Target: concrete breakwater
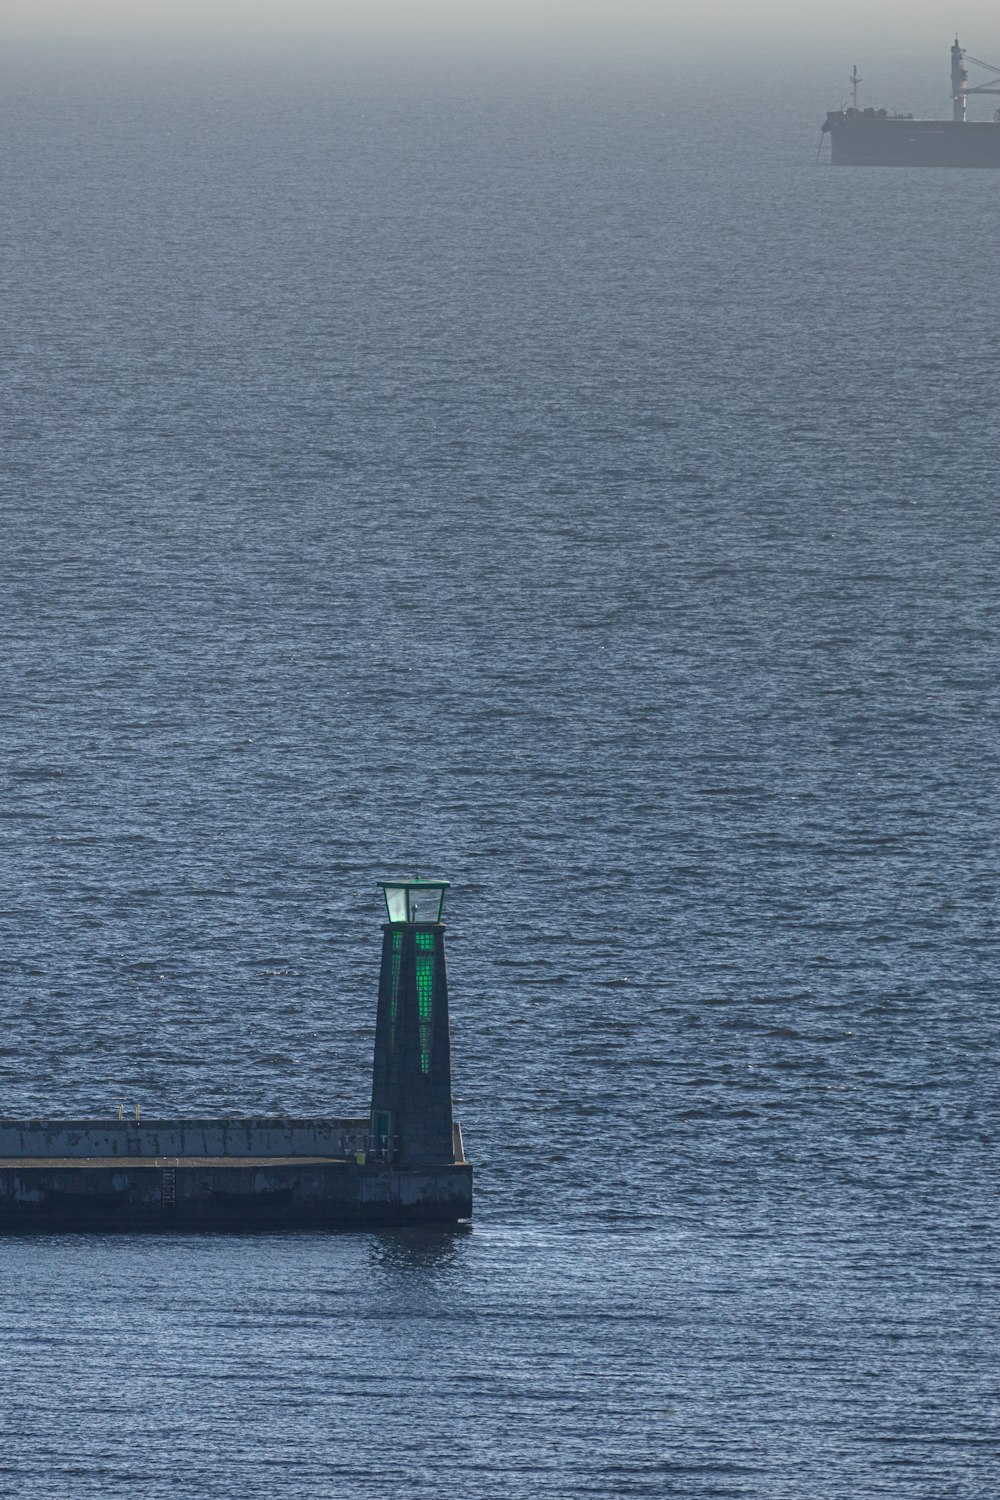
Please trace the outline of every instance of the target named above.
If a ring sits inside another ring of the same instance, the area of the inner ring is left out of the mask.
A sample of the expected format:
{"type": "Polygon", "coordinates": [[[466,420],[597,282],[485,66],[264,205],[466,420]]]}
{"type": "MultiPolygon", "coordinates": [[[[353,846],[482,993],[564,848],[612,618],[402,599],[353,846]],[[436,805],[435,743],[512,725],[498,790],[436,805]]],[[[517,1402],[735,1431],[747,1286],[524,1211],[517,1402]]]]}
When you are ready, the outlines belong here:
{"type": "Polygon", "coordinates": [[[224,1229],[345,1228],[448,1222],[470,1217],[472,1204],[472,1168],[467,1164],[398,1171],[389,1165],[304,1156],[296,1158],[281,1157],[154,1158],[126,1161],[109,1158],[0,1160],[0,1227],[7,1231],[224,1229]]]}
{"type": "Polygon", "coordinates": [[[452,1112],[448,995],[441,908],[447,883],[415,880],[383,883],[390,921],[384,924],[370,1114],[363,1116],[230,1118],[226,1119],[0,1120],[0,1231],[337,1228],[452,1222],[472,1215],[472,1174],[452,1112]]]}

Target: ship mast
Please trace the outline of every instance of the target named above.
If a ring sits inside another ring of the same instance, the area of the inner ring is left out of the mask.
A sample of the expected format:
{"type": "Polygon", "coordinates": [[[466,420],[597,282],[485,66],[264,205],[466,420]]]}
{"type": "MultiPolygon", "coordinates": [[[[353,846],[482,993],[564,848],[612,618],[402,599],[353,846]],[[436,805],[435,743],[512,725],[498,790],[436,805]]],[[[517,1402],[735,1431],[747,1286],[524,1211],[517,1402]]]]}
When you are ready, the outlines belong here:
{"type": "Polygon", "coordinates": [[[964,64],[965,51],[961,48],[957,36],[951,50],[951,75],[953,106],[953,119],[955,123],[965,123],[967,116],[967,86],[968,74],[964,64]]]}
{"type": "Polygon", "coordinates": [[[969,94],[1000,94],[1000,68],[969,55],[960,47],[957,36],[951,50],[952,70],[953,117],[956,123],[965,123],[967,118],[967,102],[969,94]],[[984,82],[970,87],[964,59],[969,56],[969,61],[988,72],[992,76],[984,82]]]}
{"type": "Polygon", "coordinates": [[[855,62],[849,82],[852,88],[852,97],[853,107],[856,111],[858,104],[858,86],[863,80],[858,73],[857,66],[855,62]]]}

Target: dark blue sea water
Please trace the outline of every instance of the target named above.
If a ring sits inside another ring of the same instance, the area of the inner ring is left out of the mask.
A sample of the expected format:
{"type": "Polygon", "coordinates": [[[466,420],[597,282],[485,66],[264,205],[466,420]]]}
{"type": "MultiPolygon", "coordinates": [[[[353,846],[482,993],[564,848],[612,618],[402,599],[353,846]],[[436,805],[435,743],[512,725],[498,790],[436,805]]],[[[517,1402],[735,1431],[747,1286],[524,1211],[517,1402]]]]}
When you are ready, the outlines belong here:
{"type": "Polygon", "coordinates": [[[991,1500],[997,1492],[997,790],[1000,750],[995,265],[1000,209],[992,173],[835,171],[815,162],[819,120],[845,91],[827,59],[804,65],[790,94],[757,68],[716,72],[710,103],[672,59],[507,61],[21,46],[0,65],[2,991],[1,1113],[330,1111],[366,1109],[379,941],[378,876],[411,870],[448,876],[456,1092],[479,1193],[471,1231],[334,1237],[31,1239],[0,1245],[0,1494],[35,1500],[325,1500],[329,1497],[737,1497],[741,1500],[991,1500]]]}

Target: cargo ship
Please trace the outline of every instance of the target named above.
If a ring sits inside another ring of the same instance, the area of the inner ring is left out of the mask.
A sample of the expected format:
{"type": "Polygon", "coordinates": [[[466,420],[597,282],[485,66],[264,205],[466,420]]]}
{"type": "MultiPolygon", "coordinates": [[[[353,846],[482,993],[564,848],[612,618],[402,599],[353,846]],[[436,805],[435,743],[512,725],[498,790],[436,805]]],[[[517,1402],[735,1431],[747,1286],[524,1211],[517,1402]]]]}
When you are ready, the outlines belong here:
{"type": "Polygon", "coordinates": [[[822,130],[831,141],[831,164],[835,166],[888,166],[1000,168],[1000,110],[996,111],[992,120],[968,120],[968,101],[971,96],[1000,94],[1000,69],[968,55],[956,38],[951,50],[951,83],[953,110],[952,119],[924,119],[879,108],[858,108],[858,87],[862,81],[855,66],[851,76],[852,106],[828,112],[822,130]],[[966,58],[989,75],[984,83],[969,85],[966,58]]]}

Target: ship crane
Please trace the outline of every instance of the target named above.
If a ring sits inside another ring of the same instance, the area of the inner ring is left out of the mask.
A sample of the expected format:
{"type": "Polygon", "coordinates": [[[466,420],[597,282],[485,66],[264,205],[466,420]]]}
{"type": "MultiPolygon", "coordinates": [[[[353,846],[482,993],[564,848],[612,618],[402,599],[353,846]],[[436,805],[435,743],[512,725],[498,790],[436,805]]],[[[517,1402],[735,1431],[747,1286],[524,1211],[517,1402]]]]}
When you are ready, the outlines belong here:
{"type": "Polygon", "coordinates": [[[956,36],[951,52],[952,65],[951,72],[952,80],[953,118],[956,123],[967,123],[967,101],[970,94],[1000,94],[1000,68],[973,57],[962,49],[956,36]],[[992,77],[983,84],[968,86],[968,74],[965,64],[965,57],[972,63],[990,73],[992,77]]]}

